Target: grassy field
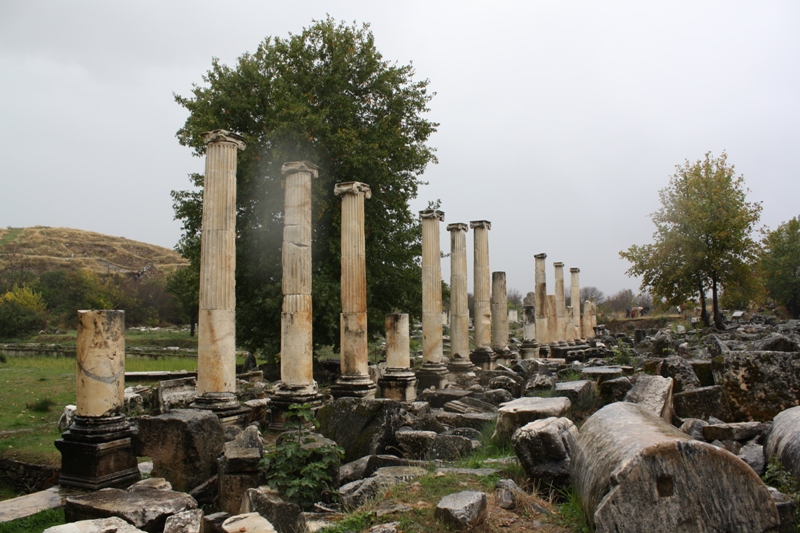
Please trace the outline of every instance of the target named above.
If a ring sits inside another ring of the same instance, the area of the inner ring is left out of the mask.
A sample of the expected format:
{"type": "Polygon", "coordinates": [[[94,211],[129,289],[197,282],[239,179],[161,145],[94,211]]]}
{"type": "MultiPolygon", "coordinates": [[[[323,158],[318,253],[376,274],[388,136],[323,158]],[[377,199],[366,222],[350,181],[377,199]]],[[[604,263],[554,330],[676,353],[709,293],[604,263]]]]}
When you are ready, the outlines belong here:
{"type": "MultiPolygon", "coordinates": [[[[125,342],[127,347],[173,347],[197,349],[197,336],[191,337],[188,329],[167,328],[144,330],[132,328],[125,331],[125,342]]],[[[46,334],[36,335],[25,339],[24,343],[56,344],[64,346],[72,346],[76,344],[77,330],[68,330],[58,334],[46,334]]]]}

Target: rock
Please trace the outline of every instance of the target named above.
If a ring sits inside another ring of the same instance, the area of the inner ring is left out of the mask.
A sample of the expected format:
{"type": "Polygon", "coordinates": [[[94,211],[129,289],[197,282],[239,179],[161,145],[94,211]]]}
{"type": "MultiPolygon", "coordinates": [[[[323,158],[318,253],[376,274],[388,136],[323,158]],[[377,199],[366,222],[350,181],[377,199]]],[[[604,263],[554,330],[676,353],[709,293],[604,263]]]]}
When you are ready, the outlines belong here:
{"type": "Polygon", "coordinates": [[[437,505],[435,512],[435,517],[450,528],[461,530],[468,530],[482,523],[486,516],[488,507],[485,493],[473,491],[465,491],[443,497],[437,505]]]}
{"type": "Polygon", "coordinates": [[[567,486],[569,482],[571,449],[578,436],[578,430],[572,422],[566,418],[549,417],[529,423],[516,431],[513,435],[511,441],[518,459],[529,478],[542,483],[546,486],[558,488],[567,486]]]}
{"type": "Polygon", "coordinates": [[[186,494],[169,490],[147,489],[128,491],[111,488],[107,488],[99,491],[78,496],[70,496],[65,500],[65,520],[71,522],[116,516],[145,531],[154,533],[163,531],[167,518],[174,514],[197,508],[197,503],[192,497],[186,494]]]}
{"type": "MultiPolygon", "coordinates": [[[[393,521],[392,523],[388,523],[380,524],[373,526],[369,529],[367,533],[398,533],[397,527],[398,523],[393,521]]],[[[411,510],[407,506],[405,509],[411,510]]],[[[381,514],[377,516],[382,516],[381,514]]]]}
{"type": "Polygon", "coordinates": [[[697,418],[706,419],[713,416],[725,421],[730,421],[732,417],[729,405],[723,389],[719,386],[714,386],[710,387],[703,387],[673,395],[672,397],[675,414],[682,419],[689,418],[697,418]]]}
{"type": "Polygon", "coordinates": [[[514,399],[511,393],[504,389],[492,389],[484,392],[483,400],[493,405],[498,406],[502,403],[510,401],[514,399]]]}
{"type": "Polygon", "coordinates": [[[402,419],[400,402],[392,400],[368,400],[344,397],[326,404],[317,412],[317,419],[320,423],[319,430],[322,435],[334,441],[345,450],[345,461],[349,462],[367,455],[383,454],[396,445],[395,432],[400,426],[402,419]]]}
{"type": "Polygon", "coordinates": [[[562,416],[572,404],[569,399],[562,397],[545,398],[525,397],[501,405],[498,411],[497,424],[492,439],[502,441],[509,440],[515,431],[529,422],[545,418],[562,416]]]}
{"type": "Polygon", "coordinates": [[[173,489],[171,484],[163,478],[149,478],[138,481],[127,488],[128,491],[144,490],[148,489],[165,490],[169,490],[173,489]]]}
{"type": "Polygon", "coordinates": [[[257,513],[248,513],[230,517],[223,523],[221,528],[224,533],[276,533],[276,530],[268,520],[262,517],[257,513]]]}
{"type": "Polygon", "coordinates": [[[488,388],[493,389],[503,389],[509,392],[513,397],[517,398],[521,395],[522,387],[518,380],[506,375],[500,375],[490,379],[488,383],[488,388]]]}
{"type": "Polygon", "coordinates": [[[764,447],[767,460],[776,457],[783,465],[796,479],[800,480],[800,405],[786,410],[780,413],[775,417],[772,425],[766,437],[764,447]]]}
{"type": "Polygon", "coordinates": [[[461,427],[467,427],[475,429],[479,431],[488,424],[494,421],[496,415],[492,413],[452,413],[441,411],[435,414],[436,419],[442,423],[454,428],[461,427]]]}
{"type": "Polygon", "coordinates": [[[471,391],[451,387],[446,389],[432,389],[425,390],[417,396],[417,401],[427,402],[431,408],[443,408],[445,403],[472,395],[471,391]]]}
{"type": "Polygon", "coordinates": [[[504,488],[498,488],[495,492],[495,504],[504,509],[510,510],[515,508],[517,503],[516,493],[514,491],[504,488]]]}
{"type": "Polygon", "coordinates": [[[73,421],[77,408],[75,405],[68,405],[64,407],[64,410],[58,421],[58,426],[59,430],[63,433],[69,428],[73,421]]]}
{"type": "Polygon", "coordinates": [[[751,420],[768,421],[782,411],[800,403],[800,352],[763,351],[731,351],[722,357],[713,359],[714,380],[726,391],[734,421],[742,421],[751,420]]]}
{"type": "Polygon", "coordinates": [[[661,375],[666,378],[673,378],[673,392],[678,393],[698,388],[701,386],[698,378],[695,373],[691,363],[682,357],[675,355],[665,358],[661,367],[661,375]]]}
{"type": "Polygon", "coordinates": [[[703,430],[704,427],[710,424],[702,419],[688,418],[683,421],[680,430],[696,440],[705,441],[703,430]]]}
{"type": "Polygon", "coordinates": [[[766,463],[764,456],[764,446],[753,443],[749,443],[743,446],[737,455],[741,459],[752,468],[757,475],[761,476],[764,472],[766,463]]]}
{"type": "Polygon", "coordinates": [[[618,378],[623,376],[623,368],[616,366],[596,366],[594,367],[586,367],[581,370],[581,376],[586,379],[592,380],[598,383],[602,383],[604,381],[618,378]]]}
{"type": "Polygon", "coordinates": [[[571,465],[572,484],[581,499],[586,516],[599,532],[660,532],[693,531],[764,532],[778,525],[778,513],[766,487],[750,467],[732,454],[703,442],[693,440],[650,411],[637,404],[618,402],[604,407],[585,421],[574,448],[571,465]]]}
{"type": "Polygon", "coordinates": [[[703,436],[706,441],[712,441],[717,439],[722,440],[746,441],[758,436],[766,429],[766,425],[760,422],[741,422],[739,423],[711,424],[703,428],[703,436]]]}
{"type": "Polygon", "coordinates": [[[244,497],[249,489],[258,487],[260,483],[259,465],[263,452],[263,445],[259,431],[253,426],[248,426],[245,430],[240,432],[233,440],[225,443],[223,449],[223,454],[219,461],[218,478],[219,491],[218,508],[233,515],[242,512],[240,508],[244,497]]]}
{"type": "Polygon", "coordinates": [[[558,380],[558,376],[540,373],[536,373],[525,383],[525,392],[528,393],[531,391],[550,390],[554,389],[558,380]]]}
{"type": "Polygon", "coordinates": [[[398,513],[405,513],[412,510],[412,508],[401,502],[396,500],[385,500],[380,502],[375,506],[374,511],[377,517],[381,517],[386,515],[398,513]]]}
{"type": "Polygon", "coordinates": [[[222,524],[230,517],[230,513],[219,512],[204,516],[202,533],[223,533],[222,524]]]}
{"type": "MultiPolygon", "coordinates": [[[[555,385],[555,389],[554,396],[567,398],[573,403],[574,403],[585,398],[591,398],[596,389],[596,385],[594,381],[586,380],[577,380],[575,381],[567,381],[557,382],[555,385]]],[[[627,378],[618,378],[623,379],[627,380],[627,378]]]]}
{"type": "Polygon", "coordinates": [[[800,352],[800,345],[797,341],[779,333],[772,333],[756,343],[756,350],[761,351],[790,352],[800,352]]]}
{"type": "Polygon", "coordinates": [[[340,467],[339,474],[339,481],[342,485],[359,479],[363,479],[371,476],[379,469],[383,467],[394,466],[404,466],[409,464],[409,460],[392,455],[369,455],[345,464],[340,467]]]}
{"type": "Polygon", "coordinates": [[[197,509],[182,512],[168,517],[165,524],[164,533],[198,533],[202,531],[204,514],[202,510],[197,509]]]}
{"type": "Polygon", "coordinates": [[[792,498],[780,492],[772,487],[769,488],[772,498],[776,505],[780,518],[780,527],[775,533],[797,533],[798,517],[796,512],[797,504],[792,498]]]}
{"type": "Polygon", "coordinates": [[[243,514],[255,512],[268,520],[278,533],[294,533],[298,531],[305,531],[306,525],[302,510],[297,504],[284,501],[277,492],[273,491],[267,486],[256,488],[251,488],[246,491],[241,501],[241,506],[238,513],[243,514]]]}
{"type": "Polygon", "coordinates": [[[430,458],[430,451],[437,434],[431,431],[421,431],[411,430],[409,431],[398,431],[395,436],[397,440],[399,448],[404,456],[413,459],[426,459],[430,458]]]}
{"type": "Polygon", "coordinates": [[[665,330],[661,330],[654,336],[652,342],[654,356],[668,356],[673,350],[673,342],[671,337],[665,330]]]}
{"type": "Polygon", "coordinates": [[[368,502],[382,497],[387,490],[396,484],[396,479],[391,476],[375,476],[365,479],[351,482],[340,487],[339,492],[342,504],[344,509],[351,511],[360,507],[368,502]]]}
{"type": "Polygon", "coordinates": [[[707,345],[709,353],[714,357],[722,356],[730,352],[730,348],[727,346],[726,342],[717,335],[713,334],[708,336],[704,339],[704,343],[707,345]]]}
{"type": "Polygon", "coordinates": [[[673,413],[672,406],[672,399],[673,379],[659,376],[638,375],[634,385],[626,395],[624,401],[641,405],[665,420],[670,421],[673,413]]]}
{"type": "Polygon", "coordinates": [[[394,478],[398,482],[405,482],[410,481],[425,474],[426,473],[426,469],[419,466],[389,466],[380,468],[375,472],[374,476],[386,476],[394,478]]]}
{"type": "Polygon", "coordinates": [[[711,386],[715,385],[712,368],[712,363],[710,360],[692,359],[689,362],[695,375],[698,379],[699,383],[699,387],[711,386]]]}
{"type": "Polygon", "coordinates": [[[444,410],[449,412],[464,413],[494,413],[497,411],[497,407],[493,404],[470,397],[465,397],[458,400],[455,400],[445,403],[444,410]]]}
{"type": "Polygon", "coordinates": [[[115,517],[90,520],[83,520],[76,522],[53,526],[44,530],[43,533],[143,533],[141,529],[136,528],[120,518],[115,517]]]}
{"type": "Polygon", "coordinates": [[[603,381],[597,387],[603,404],[606,404],[618,401],[623,401],[626,395],[634,385],[629,378],[625,376],[603,381]]]}
{"type": "Polygon", "coordinates": [[[189,491],[217,473],[217,458],[222,451],[224,441],[224,432],[217,416],[209,411],[190,409],[192,410],[176,410],[153,417],[142,417],[135,421],[139,431],[137,455],[151,457],[154,465],[153,475],[167,479],[177,491],[189,491]]]}

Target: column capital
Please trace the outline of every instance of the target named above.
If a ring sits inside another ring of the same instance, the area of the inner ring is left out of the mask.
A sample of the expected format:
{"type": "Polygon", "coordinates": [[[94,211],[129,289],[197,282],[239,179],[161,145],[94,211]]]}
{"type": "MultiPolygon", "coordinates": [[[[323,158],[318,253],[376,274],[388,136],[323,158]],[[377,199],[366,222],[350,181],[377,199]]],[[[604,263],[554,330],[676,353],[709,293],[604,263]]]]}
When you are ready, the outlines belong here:
{"type": "Polygon", "coordinates": [[[535,254],[535,259],[539,259],[543,260],[546,259],[547,255],[546,253],[538,253],[540,254],[535,254]]]}
{"type": "Polygon", "coordinates": [[[428,210],[423,210],[419,212],[421,219],[437,219],[442,222],[444,222],[444,218],[445,214],[443,211],[438,210],[426,209],[428,210]]]}
{"type": "Polygon", "coordinates": [[[576,267],[571,267],[570,270],[571,273],[578,273],[580,272],[580,268],[576,267]]]}
{"type": "Polygon", "coordinates": [[[554,262],[553,265],[556,268],[562,268],[564,267],[564,263],[562,262],[554,262]]]}
{"type": "Polygon", "coordinates": [[[351,181],[349,182],[343,182],[335,184],[334,189],[334,195],[338,196],[346,194],[353,194],[355,195],[363,193],[367,199],[371,198],[371,190],[369,185],[358,181],[351,181]]]}
{"type": "Polygon", "coordinates": [[[466,232],[468,231],[468,227],[466,223],[451,223],[446,226],[446,230],[450,232],[455,231],[462,231],[466,232]]]}
{"type": "Polygon", "coordinates": [[[318,166],[307,161],[296,161],[294,162],[287,162],[282,165],[281,171],[284,176],[302,172],[306,172],[311,174],[312,178],[318,178],[318,166]]]}
{"type": "Polygon", "coordinates": [[[219,143],[230,143],[235,145],[239,150],[243,150],[247,147],[242,136],[223,129],[218,129],[202,133],[201,134],[204,144],[219,143]]]}
{"type": "Polygon", "coordinates": [[[491,222],[486,220],[479,220],[477,221],[471,221],[470,223],[470,227],[474,229],[477,228],[484,228],[488,230],[491,230],[491,222]]]}

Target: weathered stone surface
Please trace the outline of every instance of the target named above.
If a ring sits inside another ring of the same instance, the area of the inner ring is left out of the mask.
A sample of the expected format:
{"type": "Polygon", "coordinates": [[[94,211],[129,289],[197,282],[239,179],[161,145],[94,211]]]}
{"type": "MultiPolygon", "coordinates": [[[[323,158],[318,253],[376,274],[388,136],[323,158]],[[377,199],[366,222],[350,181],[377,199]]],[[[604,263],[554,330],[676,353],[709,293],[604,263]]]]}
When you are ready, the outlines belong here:
{"type": "Polygon", "coordinates": [[[514,399],[510,392],[504,389],[492,389],[488,390],[484,393],[483,400],[493,405],[498,406],[502,403],[510,401],[514,399]]]}
{"type": "Polygon", "coordinates": [[[685,391],[691,390],[701,387],[700,382],[690,362],[680,356],[674,355],[666,358],[661,366],[661,375],[666,378],[673,378],[673,393],[679,393],[685,391]]]}
{"type": "Polygon", "coordinates": [[[765,455],[768,461],[773,457],[777,457],[788,471],[792,473],[796,479],[800,479],[800,405],[783,411],[776,416],[765,440],[765,455]]]}
{"type": "Polygon", "coordinates": [[[744,441],[749,440],[759,435],[766,429],[766,425],[760,422],[741,422],[737,423],[715,424],[706,425],[703,429],[703,436],[706,441],[721,440],[727,440],[744,441]]]}
{"type": "Polygon", "coordinates": [[[382,467],[395,466],[404,466],[410,464],[409,460],[392,455],[387,455],[372,455],[363,457],[341,466],[339,472],[339,483],[343,485],[355,480],[362,479],[370,476],[382,467]]]}
{"type": "Polygon", "coordinates": [[[796,533],[798,524],[799,526],[798,519],[796,511],[797,505],[792,498],[780,492],[773,487],[769,487],[771,496],[777,507],[780,518],[780,526],[775,533],[796,533]]]}
{"type": "Polygon", "coordinates": [[[500,375],[491,378],[488,383],[488,387],[491,389],[503,389],[508,391],[513,397],[517,398],[521,395],[522,387],[519,381],[510,376],[500,375]]]}
{"type": "Polygon", "coordinates": [[[473,450],[473,441],[469,438],[458,435],[437,435],[432,444],[430,451],[430,456],[435,459],[450,461],[459,459],[468,456],[473,450]]]}
{"type": "Polygon", "coordinates": [[[673,379],[659,376],[639,375],[630,391],[625,395],[625,402],[634,403],[641,405],[665,420],[670,421],[672,417],[672,401],[673,379]]]}
{"type": "Polygon", "coordinates": [[[492,438],[501,441],[510,439],[515,431],[526,424],[535,420],[551,417],[561,417],[571,405],[570,399],[562,397],[546,398],[527,397],[517,399],[499,406],[496,429],[492,438]]]}
{"type": "Polygon", "coordinates": [[[340,487],[339,492],[342,504],[345,510],[351,510],[356,509],[368,502],[383,496],[383,493],[397,483],[396,479],[392,476],[375,476],[365,479],[351,482],[340,487]]]}
{"type": "Polygon", "coordinates": [[[42,533],[142,533],[142,530],[133,526],[121,518],[115,517],[106,518],[91,520],[83,520],[76,522],[55,526],[45,529],[42,533]]]}
{"type": "Polygon", "coordinates": [[[742,447],[737,455],[741,459],[752,468],[757,475],[761,476],[764,472],[766,464],[764,454],[764,449],[762,445],[753,443],[749,443],[742,447]]]}
{"type": "Polygon", "coordinates": [[[603,404],[607,404],[617,401],[623,401],[626,395],[634,385],[626,375],[621,377],[602,381],[600,384],[596,386],[603,404]]]}
{"type": "Polygon", "coordinates": [[[701,531],[762,532],[778,525],[778,514],[766,487],[750,467],[733,455],[708,444],[692,439],[643,407],[625,402],[617,402],[603,408],[589,418],[582,427],[574,449],[571,466],[572,483],[581,499],[586,515],[599,532],[650,532],[701,531]]]}
{"type": "Polygon", "coordinates": [[[67,521],[71,522],[116,516],[139,528],[148,532],[154,533],[163,531],[166,520],[169,516],[183,511],[197,508],[197,503],[192,497],[186,494],[169,490],[147,489],[132,491],[124,491],[119,489],[107,488],[96,492],[78,496],[67,497],[65,504],[65,517],[67,521]]]}
{"type": "Polygon", "coordinates": [[[800,344],[797,340],[781,334],[779,333],[772,333],[756,343],[756,350],[761,351],[794,352],[800,352],[800,344]]]}
{"type": "Polygon", "coordinates": [[[705,440],[703,428],[710,424],[702,419],[688,418],[683,421],[680,430],[696,440],[706,441],[705,440]]]}
{"type": "Polygon", "coordinates": [[[164,529],[164,533],[198,533],[202,531],[204,514],[202,510],[197,509],[182,512],[168,517],[164,529]]]}
{"type": "Polygon", "coordinates": [[[204,516],[202,533],[223,533],[222,524],[230,517],[230,513],[219,512],[204,516]]]}
{"type": "Polygon", "coordinates": [[[284,501],[279,494],[268,487],[264,486],[257,488],[249,488],[242,499],[238,514],[257,513],[268,520],[279,533],[294,533],[305,530],[306,524],[301,508],[296,504],[284,501]]]}
{"type": "Polygon", "coordinates": [[[224,471],[224,466],[221,465],[218,480],[218,495],[217,508],[232,515],[239,513],[242,501],[248,490],[259,486],[260,476],[257,472],[250,472],[228,473],[224,471]]]}
{"type": "Polygon", "coordinates": [[[484,427],[495,420],[495,414],[491,413],[453,413],[442,411],[435,413],[435,418],[444,424],[455,428],[462,427],[469,427],[480,431],[484,427]]]}
{"type": "Polygon", "coordinates": [[[417,402],[427,402],[431,408],[443,408],[445,403],[471,395],[472,391],[450,387],[446,389],[432,390],[430,389],[422,391],[417,398],[417,402]]]}
{"type": "Polygon", "coordinates": [[[167,481],[163,478],[149,478],[136,482],[126,489],[129,491],[144,490],[148,489],[167,490],[172,490],[172,485],[167,481]]]}
{"type": "Polygon", "coordinates": [[[248,513],[229,517],[223,524],[221,529],[225,533],[277,533],[275,529],[269,521],[257,513],[248,513]]]}
{"type": "Polygon", "coordinates": [[[473,491],[464,491],[443,497],[437,505],[435,512],[435,517],[449,527],[459,530],[468,530],[482,523],[486,516],[488,507],[485,493],[473,491]]]}
{"type": "Polygon", "coordinates": [[[715,380],[726,392],[735,421],[757,420],[766,422],[782,411],[800,403],[800,352],[764,351],[732,351],[727,353],[721,359],[715,358],[713,367],[715,380]]]}
{"type": "Polygon", "coordinates": [[[374,476],[386,476],[393,477],[398,482],[407,482],[423,475],[426,473],[426,469],[420,466],[388,466],[380,468],[375,472],[374,476]]]}
{"type": "Polygon", "coordinates": [[[402,421],[400,402],[391,400],[347,398],[340,398],[320,408],[317,418],[320,423],[319,432],[326,437],[333,440],[345,450],[345,461],[349,462],[364,456],[386,453],[387,449],[397,445],[395,434],[402,421]]]}
{"type": "MultiPolygon", "coordinates": [[[[594,381],[586,380],[577,380],[575,381],[569,381],[559,382],[555,384],[555,390],[554,395],[556,396],[569,398],[572,403],[574,403],[580,398],[590,397],[594,392],[596,388],[596,385],[594,381]]],[[[623,380],[628,378],[619,378],[623,380]]]]}
{"type": "Polygon", "coordinates": [[[569,483],[569,473],[571,450],[578,435],[578,430],[572,422],[566,418],[549,417],[529,423],[516,431],[513,435],[511,441],[518,459],[524,470],[532,480],[541,482],[546,486],[563,487],[569,483]]]}
{"type": "Polygon", "coordinates": [[[137,455],[151,457],[154,465],[153,476],[166,478],[176,490],[189,491],[215,474],[217,470],[217,458],[222,451],[224,441],[224,432],[217,416],[211,412],[200,410],[176,410],[154,417],[143,417],[137,420],[139,431],[137,455]]]}
{"type": "Polygon", "coordinates": [[[712,386],[710,387],[703,387],[673,395],[672,397],[675,414],[682,419],[691,418],[707,419],[713,417],[726,421],[730,421],[732,417],[729,404],[724,390],[719,386],[712,386]]]}
{"type": "Polygon", "coordinates": [[[595,381],[598,383],[608,380],[618,378],[623,376],[623,369],[616,366],[598,366],[594,367],[586,367],[581,370],[581,376],[587,379],[595,381]]]}
{"type": "Polygon", "coordinates": [[[430,458],[430,450],[437,435],[435,432],[431,431],[405,430],[407,431],[398,431],[395,436],[397,440],[399,449],[401,450],[404,456],[413,459],[423,459],[430,458]]]}

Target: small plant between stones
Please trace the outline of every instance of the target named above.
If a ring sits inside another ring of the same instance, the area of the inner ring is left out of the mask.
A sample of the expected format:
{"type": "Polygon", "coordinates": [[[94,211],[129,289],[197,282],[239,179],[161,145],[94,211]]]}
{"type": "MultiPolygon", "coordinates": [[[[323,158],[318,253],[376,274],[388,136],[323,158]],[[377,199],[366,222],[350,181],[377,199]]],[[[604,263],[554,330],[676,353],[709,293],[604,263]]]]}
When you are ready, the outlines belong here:
{"type": "Polygon", "coordinates": [[[795,505],[795,520],[798,532],[800,532],[800,481],[796,478],[787,470],[776,456],[772,456],[767,464],[766,470],[762,477],[763,481],[769,486],[773,487],[791,499],[795,505]]]}
{"type": "Polygon", "coordinates": [[[283,433],[274,451],[265,455],[259,465],[271,489],[278,491],[282,496],[306,509],[310,508],[322,499],[324,495],[336,495],[332,486],[333,480],[332,474],[340,465],[345,451],[339,446],[327,444],[318,444],[308,428],[317,426],[310,404],[291,404],[284,425],[287,431],[283,433]]]}

